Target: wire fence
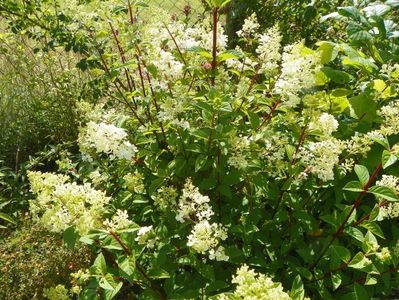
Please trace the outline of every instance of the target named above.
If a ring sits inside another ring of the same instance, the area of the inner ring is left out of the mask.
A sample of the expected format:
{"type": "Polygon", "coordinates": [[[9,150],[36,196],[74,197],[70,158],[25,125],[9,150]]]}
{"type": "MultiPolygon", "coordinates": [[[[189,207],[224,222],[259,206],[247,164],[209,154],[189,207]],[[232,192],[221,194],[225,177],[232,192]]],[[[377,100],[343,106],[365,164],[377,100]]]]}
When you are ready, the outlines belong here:
{"type": "MultiPolygon", "coordinates": [[[[189,22],[195,22],[199,20],[205,14],[206,10],[205,1],[203,0],[147,0],[146,2],[152,7],[159,7],[167,11],[169,14],[178,18],[182,17],[186,17],[189,22]]],[[[141,14],[140,12],[140,16],[146,15],[145,13],[141,14]]]]}
{"type": "Polygon", "coordinates": [[[202,0],[189,0],[191,1],[185,0],[150,0],[149,3],[153,5],[156,5],[168,11],[172,14],[184,14],[186,15],[190,14],[195,15],[201,14],[203,13],[205,8],[204,4],[202,0]]]}

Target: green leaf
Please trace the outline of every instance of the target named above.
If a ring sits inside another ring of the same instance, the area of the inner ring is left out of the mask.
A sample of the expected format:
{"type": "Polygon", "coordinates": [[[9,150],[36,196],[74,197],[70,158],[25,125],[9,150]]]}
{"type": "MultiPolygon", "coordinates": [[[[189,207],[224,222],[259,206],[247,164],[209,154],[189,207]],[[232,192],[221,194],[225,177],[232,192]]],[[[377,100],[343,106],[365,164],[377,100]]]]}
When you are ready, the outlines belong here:
{"type": "Polygon", "coordinates": [[[97,290],[94,288],[86,288],[80,293],[79,298],[81,300],[96,300],[98,299],[97,290]]]}
{"type": "Polygon", "coordinates": [[[375,222],[370,221],[366,221],[362,223],[361,222],[361,227],[368,229],[369,231],[378,236],[384,239],[385,239],[384,233],[383,232],[379,225],[375,222]]]}
{"type": "Polygon", "coordinates": [[[100,274],[105,275],[107,272],[107,268],[105,259],[102,253],[100,253],[95,260],[92,266],[92,267],[94,270],[95,274],[100,274]]]}
{"type": "Polygon", "coordinates": [[[368,192],[373,194],[374,195],[378,198],[381,198],[391,202],[395,202],[399,201],[398,195],[397,195],[396,191],[389,187],[383,186],[372,186],[368,191],[368,192]]]}
{"type": "Polygon", "coordinates": [[[376,245],[378,245],[378,242],[376,238],[371,232],[372,231],[368,231],[365,236],[365,238],[362,245],[362,248],[366,253],[375,249],[376,245]]]}
{"type": "Polygon", "coordinates": [[[354,286],[354,290],[355,300],[366,300],[370,299],[370,298],[365,288],[361,285],[357,283],[355,283],[354,286]]]}
{"type": "Polygon", "coordinates": [[[116,283],[113,278],[113,276],[109,273],[100,279],[99,284],[100,287],[105,290],[109,290],[113,291],[115,289],[116,283]]]}
{"type": "Polygon", "coordinates": [[[349,82],[352,78],[351,75],[343,71],[333,69],[329,67],[325,67],[321,68],[321,71],[332,81],[339,84],[345,84],[349,82]]]}
{"type": "Polygon", "coordinates": [[[378,66],[375,64],[370,60],[369,59],[358,56],[356,57],[346,57],[342,60],[342,64],[345,65],[351,66],[364,71],[368,73],[372,73],[374,70],[378,70],[378,66]]]}
{"type": "Polygon", "coordinates": [[[219,55],[218,54],[217,60],[219,63],[230,59],[236,59],[240,58],[240,57],[236,51],[226,51],[228,52],[224,52],[219,55]]]}
{"type": "Polygon", "coordinates": [[[134,256],[123,256],[118,259],[118,264],[120,275],[128,279],[129,280],[131,280],[136,268],[134,256]]]}
{"type": "Polygon", "coordinates": [[[399,158],[388,151],[386,150],[384,150],[382,154],[382,164],[384,169],[385,169],[392,165],[396,163],[398,159],[399,158]]]}
{"type": "Polygon", "coordinates": [[[300,275],[297,275],[294,280],[293,283],[290,293],[290,297],[294,300],[300,300],[304,299],[305,294],[304,287],[302,280],[300,275]]]}
{"type": "Polygon", "coordinates": [[[359,165],[355,165],[354,170],[359,180],[362,185],[363,186],[364,186],[368,183],[370,178],[368,170],[365,166],[359,165]]]}
{"type": "Polygon", "coordinates": [[[194,52],[207,59],[212,59],[213,57],[211,53],[207,50],[205,48],[197,47],[193,47],[187,50],[190,51],[194,52]]]}
{"type": "Polygon", "coordinates": [[[357,181],[350,181],[352,182],[348,182],[344,187],[343,190],[354,192],[363,192],[364,190],[364,188],[361,182],[357,181]]]}
{"type": "Polygon", "coordinates": [[[320,47],[316,50],[321,53],[320,54],[321,62],[322,64],[326,64],[334,60],[337,56],[339,51],[338,47],[336,47],[335,43],[324,41],[315,44],[320,47]]]}
{"type": "Polygon", "coordinates": [[[344,231],[344,232],[360,242],[363,242],[364,238],[364,236],[362,232],[358,229],[354,227],[347,227],[344,231]]]}
{"type": "Polygon", "coordinates": [[[166,271],[160,268],[152,268],[154,269],[150,269],[147,274],[148,274],[149,277],[153,279],[164,279],[169,278],[171,277],[169,273],[166,271]]]}
{"type": "Polygon", "coordinates": [[[348,266],[355,269],[361,269],[366,267],[370,265],[371,263],[371,261],[366,258],[362,252],[360,252],[356,254],[350,262],[348,266]]]}
{"type": "Polygon", "coordinates": [[[332,246],[331,247],[331,252],[335,254],[338,257],[345,263],[347,263],[350,261],[351,257],[350,251],[346,248],[342,246],[334,245],[332,246]]]}
{"type": "Polygon", "coordinates": [[[207,159],[208,159],[206,155],[200,154],[197,158],[195,162],[195,172],[197,172],[203,168],[206,164],[207,163],[207,159]]]}
{"type": "Polygon", "coordinates": [[[16,222],[12,217],[7,214],[0,212],[0,219],[2,219],[10,223],[15,224],[16,224],[16,222]]]}
{"type": "Polygon", "coordinates": [[[384,148],[388,150],[390,148],[389,143],[386,137],[374,136],[373,137],[369,137],[369,139],[379,144],[384,147],[384,148]]]}
{"type": "Polygon", "coordinates": [[[371,274],[367,274],[365,283],[363,284],[366,285],[374,285],[378,283],[378,279],[371,274]]]}
{"type": "Polygon", "coordinates": [[[360,20],[361,15],[360,14],[359,10],[355,7],[351,6],[347,7],[340,7],[338,10],[339,14],[346,17],[350,18],[354,20],[360,20]]]}
{"type": "Polygon", "coordinates": [[[122,287],[123,285],[123,283],[121,282],[115,286],[113,290],[104,290],[104,296],[105,300],[110,300],[114,298],[118,293],[122,287]]]}
{"type": "Polygon", "coordinates": [[[377,115],[376,110],[377,112],[377,104],[374,100],[373,96],[367,93],[362,93],[357,96],[350,98],[349,100],[351,107],[351,117],[355,118],[356,119],[370,123],[374,121],[377,115]]]}
{"type": "Polygon", "coordinates": [[[219,291],[228,287],[229,287],[229,284],[225,282],[220,280],[215,280],[217,281],[212,281],[205,289],[207,293],[210,293],[219,291]]]}
{"type": "Polygon", "coordinates": [[[64,231],[63,235],[63,239],[69,248],[73,249],[79,236],[78,232],[76,231],[74,226],[71,226],[64,231]]]}
{"type": "Polygon", "coordinates": [[[348,34],[351,39],[356,42],[369,42],[373,40],[373,36],[366,30],[365,30],[363,26],[359,25],[358,23],[350,22],[349,23],[347,29],[348,34]]]}
{"type": "Polygon", "coordinates": [[[340,285],[341,285],[342,281],[341,275],[338,273],[332,273],[331,275],[331,279],[333,287],[334,292],[340,285]]]}
{"type": "Polygon", "coordinates": [[[164,182],[164,178],[158,178],[152,181],[150,186],[148,190],[148,192],[150,195],[154,194],[155,191],[162,186],[164,182]]]}
{"type": "Polygon", "coordinates": [[[382,16],[389,12],[391,10],[391,6],[390,6],[386,4],[371,4],[363,9],[367,17],[378,16],[382,16]]]}

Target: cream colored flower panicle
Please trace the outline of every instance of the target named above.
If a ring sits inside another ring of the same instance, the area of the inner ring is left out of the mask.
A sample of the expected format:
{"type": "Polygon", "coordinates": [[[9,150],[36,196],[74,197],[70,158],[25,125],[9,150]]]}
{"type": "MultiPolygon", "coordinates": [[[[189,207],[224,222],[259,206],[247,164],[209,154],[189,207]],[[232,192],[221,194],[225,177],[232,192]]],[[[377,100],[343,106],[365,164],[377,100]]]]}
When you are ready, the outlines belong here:
{"type": "Polygon", "coordinates": [[[259,45],[257,49],[256,48],[256,52],[259,56],[259,59],[261,64],[261,68],[264,73],[274,73],[278,69],[281,58],[281,52],[280,54],[282,37],[279,31],[277,26],[274,26],[266,31],[265,33],[260,36],[259,41],[259,45]]]}
{"type": "Polygon", "coordinates": [[[258,300],[287,300],[291,299],[289,295],[284,291],[282,285],[278,282],[274,282],[271,278],[266,276],[263,274],[257,273],[253,270],[249,269],[248,265],[244,265],[237,270],[236,276],[233,276],[232,283],[237,284],[237,286],[232,297],[227,297],[224,295],[220,295],[218,299],[237,299],[258,300]]]}
{"type": "Polygon", "coordinates": [[[242,170],[247,169],[248,165],[247,157],[250,152],[250,145],[251,141],[248,137],[238,136],[237,137],[234,132],[230,137],[230,150],[229,148],[230,155],[228,159],[228,164],[233,167],[238,168],[236,169],[242,170]]]}
{"type": "MultiPolygon", "coordinates": [[[[380,211],[381,214],[383,218],[389,219],[398,218],[399,216],[399,202],[390,202],[381,206],[380,211]]],[[[376,184],[378,186],[385,186],[390,188],[394,190],[399,196],[399,177],[391,175],[383,175],[381,179],[382,180],[377,181],[376,184]]],[[[380,202],[384,200],[380,199],[379,198],[380,202]]]]}
{"type": "Polygon", "coordinates": [[[327,113],[322,113],[318,119],[310,123],[309,128],[311,130],[315,130],[327,136],[329,136],[338,129],[339,124],[335,117],[327,113]]]}
{"type": "Polygon", "coordinates": [[[115,126],[111,124],[101,123],[89,122],[85,128],[81,132],[78,140],[80,148],[83,153],[90,153],[93,148],[98,153],[103,153],[108,154],[110,159],[124,159],[128,160],[132,159],[137,151],[137,147],[128,141],[128,135],[124,129],[115,126]]]}
{"type": "Polygon", "coordinates": [[[154,204],[161,210],[167,210],[173,208],[175,208],[176,204],[176,200],[178,196],[177,190],[173,187],[169,186],[165,187],[162,187],[158,190],[154,200],[154,204]]]}
{"type": "Polygon", "coordinates": [[[44,289],[44,293],[43,293],[46,298],[46,299],[53,300],[67,300],[71,299],[69,295],[69,293],[68,289],[66,289],[64,285],[58,284],[60,285],[58,285],[54,287],[44,289]]]}
{"type": "Polygon", "coordinates": [[[191,179],[187,179],[187,180],[184,186],[183,192],[179,200],[178,207],[178,211],[176,216],[176,220],[183,223],[185,220],[193,218],[195,219],[202,220],[206,219],[207,220],[214,214],[211,208],[208,204],[210,200],[208,196],[205,196],[200,193],[198,188],[192,184],[191,179]]]}
{"type": "Polygon", "coordinates": [[[210,259],[227,261],[229,257],[225,255],[223,246],[219,246],[220,241],[227,239],[227,234],[225,230],[221,224],[211,223],[207,220],[203,220],[195,225],[191,233],[188,237],[188,241],[187,245],[195,251],[199,253],[204,254],[208,253],[210,259]]]}
{"type": "Polygon", "coordinates": [[[397,100],[381,108],[379,114],[380,114],[384,121],[380,129],[380,133],[385,136],[393,135],[395,134],[399,134],[399,101],[397,100]]]}
{"type": "Polygon", "coordinates": [[[114,231],[122,230],[127,228],[134,223],[130,219],[129,221],[129,216],[126,210],[121,211],[123,210],[118,209],[115,215],[110,219],[106,219],[103,223],[104,226],[114,231]]]}
{"type": "Polygon", "coordinates": [[[178,211],[176,218],[177,221],[182,222],[188,219],[194,221],[195,224],[188,238],[187,246],[193,249],[195,252],[208,255],[210,260],[227,261],[228,257],[224,251],[224,247],[220,245],[221,241],[227,240],[227,233],[224,227],[220,224],[210,222],[211,217],[214,213],[212,209],[209,205],[210,198],[199,193],[199,189],[192,184],[191,179],[187,179],[186,183],[185,183],[182,195],[179,200],[178,211]]]}
{"type": "Polygon", "coordinates": [[[250,37],[256,34],[257,34],[257,30],[259,29],[260,25],[258,22],[257,17],[255,13],[254,13],[248,17],[244,20],[244,22],[243,26],[241,30],[237,31],[237,36],[241,37],[242,38],[250,37]]]}
{"type": "Polygon", "coordinates": [[[31,184],[32,191],[37,195],[37,199],[30,202],[30,209],[34,216],[36,216],[45,227],[51,231],[56,232],[61,232],[69,227],[74,225],[81,235],[85,234],[91,229],[101,226],[101,215],[106,204],[110,203],[110,198],[106,196],[104,192],[93,189],[89,183],[83,185],[79,185],[75,182],[69,183],[66,176],[49,173],[33,172],[29,172],[28,177],[31,184]]]}
{"type": "Polygon", "coordinates": [[[275,85],[274,92],[281,96],[284,103],[289,106],[296,106],[300,101],[300,91],[314,87],[316,83],[315,73],[320,69],[320,58],[318,54],[305,47],[303,43],[298,43],[291,45],[285,47],[282,57],[282,65],[281,74],[275,85]]]}
{"type": "Polygon", "coordinates": [[[306,166],[309,171],[314,174],[323,181],[328,181],[334,179],[334,168],[339,162],[339,156],[343,150],[343,143],[336,139],[330,139],[325,141],[317,142],[311,142],[301,148],[299,155],[301,158],[302,163],[306,166]]]}

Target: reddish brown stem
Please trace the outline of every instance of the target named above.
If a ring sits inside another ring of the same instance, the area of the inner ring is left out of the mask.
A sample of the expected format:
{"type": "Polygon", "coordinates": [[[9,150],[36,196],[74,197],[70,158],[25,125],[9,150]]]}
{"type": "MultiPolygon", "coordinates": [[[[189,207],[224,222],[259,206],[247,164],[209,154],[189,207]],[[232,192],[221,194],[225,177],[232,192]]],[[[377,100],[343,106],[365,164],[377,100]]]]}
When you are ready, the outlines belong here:
{"type": "MultiPolygon", "coordinates": [[[[136,268],[140,273],[150,284],[150,288],[159,295],[160,299],[165,300],[167,299],[165,293],[162,288],[155,284],[151,278],[147,275],[143,267],[136,261],[135,264],[136,268]]],[[[111,235],[117,242],[122,248],[126,255],[130,256],[133,254],[114,231],[110,230],[109,232],[111,235]]]]}
{"type": "Polygon", "coordinates": [[[306,123],[301,132],[300,138],[295,150],[295,152],[292,159],[291,164],[292,165],[294,165],[296,162],[298,153],[299,153],[300,148],[303,144],[305,140],[306,136],[306,132],[308,125],[308,123],[306,123]]]}
{"type": "Polygon", "coordinates": [[[135,21],[133,14],[131,2],[132,1],[128,0],[128,10],[130,19],[130,23],[133,25],[135,21]]]}
{"type": "Polygon", "coordinates": [[[215,7],[213,9],[213,37],[212,56],[212,73],[213,73],[211,82],[213,87],[215,85],[215,81],[217,62],[217,34],[218,14],[218,9],[219,8],[215,7]]]}
{"type": "MultiPolygon", "coordinates": [[[[123,64],[126,64],[127,62],[124,51],[119,40],[118,35],[111,22],[109,22],[110,27],[116,44],[120,55],[121,60],[123,64]]],[[[124,70],[127,82],[129,89],[130,92],[133,92],[134,88],[134,84],[133,80],[130,75],[129,71],[127,67],[124,67],[124,70]]],[[[137,105],[134,99],[133,100],[133,101],[137,109],[137,105]]]]}
{"type": "Polygon", "coordinates": [[[257,131],[270,121],[279,104],[280,104],[280,101],[278,100],[274,103],[273,107],[272,107],[270,112],[263,118],[263,122],[259,125],[257,129],[256,129],[257,131]]]}
{"type": "Polygon", "coordinates": [[[311,269],[314,269],[318,264],[322,258],[336,239],[342,234],[348,221],[355,210],[361,203],[361,201],[366,194],[378,175],[380,171],[382,168],[382,163],[379,163],[373,173],[370,177],[367,183],[363,188],[363,190],[356,199],[346,217],[332,237],[330,241],[327,245],[321,252],[316,261],[312,264],[311,269]]]}

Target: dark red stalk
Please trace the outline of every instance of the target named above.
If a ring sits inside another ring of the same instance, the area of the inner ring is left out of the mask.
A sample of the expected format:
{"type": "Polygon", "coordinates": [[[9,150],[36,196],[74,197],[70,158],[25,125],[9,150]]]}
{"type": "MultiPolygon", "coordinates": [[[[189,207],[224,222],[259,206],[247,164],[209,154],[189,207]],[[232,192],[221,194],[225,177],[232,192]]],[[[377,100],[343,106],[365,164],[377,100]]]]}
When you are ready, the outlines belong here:
{"type": "Polygon", "coordinates": [[[219,8],[215,7],[213,9],[213,37],[212,56],[212,73],[213,73],[212,77],[212,81],[211,82],[213,87],[215,85],[215,81],[217,62],[217,35],[218,15],[218,9],[219,8]]]}
{"type": "Polygon", "coordinates": [[[376,168],[373,173],[370,177],[368,182],[367,183],[363,188],[363,190],[356,199],[346,217],[332,237],[330,241],[324,249],[323,249],[318,257],[315,262],[311,265],[311,269],[314,269],[328,250],[333,243],[343,232],[347,223],[355,209],[361,204],[361,201],[366,194],[378,175],[380,171],[382,168],[382,163],[380,163],[376,168]]]}

